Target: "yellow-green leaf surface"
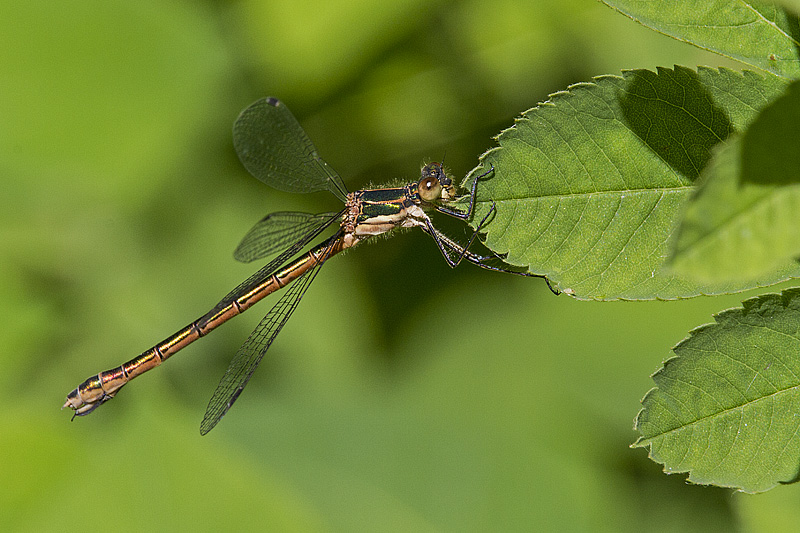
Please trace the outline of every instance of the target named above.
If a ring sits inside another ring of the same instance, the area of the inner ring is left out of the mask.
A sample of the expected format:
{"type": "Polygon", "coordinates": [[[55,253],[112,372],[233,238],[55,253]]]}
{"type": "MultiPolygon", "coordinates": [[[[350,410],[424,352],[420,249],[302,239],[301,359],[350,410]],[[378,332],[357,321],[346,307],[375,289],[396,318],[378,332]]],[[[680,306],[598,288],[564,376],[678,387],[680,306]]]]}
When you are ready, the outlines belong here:
{"type": "Polygon", "coordinates": [[[771,294],[744,301],[743,307],[724,311],[715,317],[717,323],[694,329],[688,338],[674,348],[675,355],[653,377],[657,386],[646,395],[635,425],[641,436],[634,446],[649,446],[652,459],[663,464],[667,473],[689,472],[689,480],[696,483],[733,487],[748,492],[765,491],[780,483],[795,481],[800,470],[800,360],[800,289],[791,289],[779,294],[771,294]]]}
{"type": "Polygon", "coordinates": [[[226,83],[231,65],[214,28],[204,16],[205,10],[178,3],[149,0],[133,3],[116,0],[75,2],[56,11],[52,2],[34,0],[5,8],[0,19],[0,114],[3,126],[0,130],[0,171],[19,180],[40,185],[42,194],[81,196],[106,202],[115,182],[125,182],[127,187],[116,190],[122,197],[146,193],[145,177],[152,179],[151,170],[161,162],[177,160],[179,152],[171,143],[187,146],[194,140],[190,133],[219,117],[219,89],[226,83]],[[95,177],[87,191],[79,188],[90,182],[75,177],[95,177]],[[136,41],[140,35],[150,35],[148,40],[136,41]],[[101,85],[103,92],[93,91],[101,85]]]}
{"type": "Polygon", "coordinates": [[[717,150],[711,164],[706,167],[701,185],[689,204],[680,228],[672,265],[677,272],[702,280],[731,280],[761,276],[773,270],[792,266],[800,254],[800,151],[797,146],[800,135],[800,82],[793,82],[785,94],[766,107],[742,137],[733,137],[717,150]]]}
{"type": "Polygon", "coordinates": [[[606,4],[646,26],[675,38],[785,77],[797,77],[800,73],[800,61],[798,54],[798,46],[800,42],[797,16],[783,7],[766,2],[734,0],[711,0],[700,2],[685,0],[676,0],[668,2],[655,2],[643,0],[601,0],[606,4]]]}
{"type": "Polygon", "coordinates": [[[704,68],[697,71],[678,67],[654,72],[642,70],[625,72],[622,77],[606,76],[574,86],[527,112],[497,138],[499,146],[487,152],[469,178],[494,166],[494,173],[481,180],[477,222],[494,201],[497,211],[487,224],[485,244],[509,263],[547,277],[562,292],[586,299],[669,299],[737,291],[773,283],[800,274],[798,267],[785,268],[756,278],[718,283],[699,283],[662,268],[670,250],[673,233],[694,186],[694,182],[710,158],[713,147],[749,124],[760,110],[786,86],[779,77],[704,68]]]}

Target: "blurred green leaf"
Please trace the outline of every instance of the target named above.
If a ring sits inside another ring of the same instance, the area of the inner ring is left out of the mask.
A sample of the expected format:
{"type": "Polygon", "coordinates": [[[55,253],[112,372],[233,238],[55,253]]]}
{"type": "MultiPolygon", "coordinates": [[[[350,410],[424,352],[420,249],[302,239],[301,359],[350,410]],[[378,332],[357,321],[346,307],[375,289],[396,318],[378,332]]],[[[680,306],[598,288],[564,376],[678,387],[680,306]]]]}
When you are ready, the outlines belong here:
{"type": "Polygon", "coordinates": [[[506,261],[546,276],[562,290],[577,297],[589,299],[668,299],[734,291],[771,284],[800,273],[795,267],[753,279],[716,283],[698,283],[661,268],[664,259],[669,253],[671,236],[696,179],[715,145],[749,123],[758,111],[786,86],[778,77],[703,68],[697,72],[681,67],[670,70],[624,72],[623,77],[609,76],[573,86],[528,112],[498,136],[500,146],[487,152],[471,176],[494,165],[495,174],[483,180],[479,188],[480,212],[485,213],[491,200],[496,203],[497,213],[486,226],[486,245],[496,253],[507,254],[506,261]]]}
{"type": "Polygon", "coordinates": [[[217,531],[250,529],[306,532],[322,530],[322,518],[292,483],[266,468],[262,471],[245,457],[197,438],[187,439],[185,435],[194,433],[194,425],[166,410],[152,411],[146,406],[124,424],[108,423],[96,426],[90,433],[103,442],[103,446],[84,446],[87,428],[45,415],[46,411],[29,405],[12,413],[1,427],[0,448],[9,455],[0,467],[0,475],[13,482],[0,486],[0,503],[4,529],[14,531],[55,531],[83,523],[96,509],[140,508],[148,511],[132,513],[121,522],[115,523],[115,529],[126,531],[159,530],[166,524],[177,524],[188,529],[217,531]],[[152,494],[142,487],[150,476],[157,476],[161,494],[166,495],[168,504],[152,506],[152,494]],[[157,442],[165,449],[181,451],[177,453],[157,453],[144,460],[140,452],[157,442]],[[82,479],[87,487],[103,486],[102,490],[88,488],[84,498],[75,495],[76,479],[82,479]]]}
{"type": "Polygon", "coordinates": [[[797,355],[800,344],[800,289],[789,289],[780,294],[770,294],[744,301],[743,307],[724,311],[715,317],[717,323],[694,329],[688,338],[674,348],[675,355],[653,377],[657,386],[646,395],[635,425],[641,436],[633,446],[650,447],[651,459],[663,464],[667,473],[690,472],[689,480],[695,483],[733,487],[748,492],[766,491],[779,483],[795,481],[800,469],[800,415],[797,406],[800,399],[800,360],[797,355]]]}
{"type": "Polygon", "coordinates": [[[36,202],[68,194],[98,201],[144,195],[160,165],[177,165],[186,148],[196,140],[190,132],[207,127],[219,113],[220,90],[228,81],[232,65],[205,8],[152,0],[132,3],[119,0],[71,2],[64,6],[41,0],[5,4],[0,23],[0,64],[4,65],[0,82],[0,116],[4,117],[0,133],[0,171],[16,178],[11,184],[32,191],[36,202]]]}
{"type": "Polygon", "coordinates": [[[667,2],[654,2],[642,0],[600,0],[604,3],[646,26],[672,37],[785,77],[797,77],[800,73],[800,61],[797,56],[800,43],[800,29],[797,16],[783,8],[767,2],[735,0],[712,0],[701,2],[682,0],[667,2]]]}
{"type": "Polygon", "coordinates": [[[776,4],[783,6],[788,9],[793,11],[796,13],[800,12],[800,0],[777,0],[776,4]]]}
{"type": "Polygon", "coordinates": [[[400,2],[375,2],[367,0],[344,0],[300,2],[245,0],[236,4],[233,13],[241,26],[247,59],[257,65],[257,70],[271,88],[271,94],[284,95],[291,93],[308,99],[319,100],[329,97],[331,92],[352,81],[362,67],[402,39],[415,23],[423,21],[434,3],[429,0],[404,0],[400,2]]]}
{"type": "Polygon", "coordinates": [[[711,163],[706,167],[700,187],[689,203],[679,231],[671,266],[681,274],[701,280],[723,280],[750,279],[765,275],[772,270],[789,268],[800,254],[800,226],[798,216],[800,212],[800,152],[797,148],[797,140],[800,136],[800,82],[794,82],[788,87],[787,92],[762,110],[758,117],[741,137],[733,137],[717,150],[711,163]]]}

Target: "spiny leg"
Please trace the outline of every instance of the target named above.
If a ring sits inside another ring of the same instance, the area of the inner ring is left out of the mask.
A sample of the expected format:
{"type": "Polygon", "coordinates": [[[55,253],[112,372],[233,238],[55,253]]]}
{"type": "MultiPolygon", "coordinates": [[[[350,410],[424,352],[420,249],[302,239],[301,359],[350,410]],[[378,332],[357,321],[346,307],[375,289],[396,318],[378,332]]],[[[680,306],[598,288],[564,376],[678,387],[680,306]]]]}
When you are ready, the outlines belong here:
{"type": "Polygon", "coordinates": [[[448,264],[452,267],[458,266],[462,258],[475,265],[490,271],[506,273],[527,277],[543,278],[549,290],[555,295],[559,295],[561,292],[552,286],[549,279],[544,275],[517,271],[495,266],[487,262],[494,259],[503,259],[495,253],[494,257],[476,254],[468,250],[440,231],[431,225],[428,227],[422,226],[423,231],[429,234],[437,243],[448,264]],[[451,259],[449,253],[454,253],[459,255],[459,260],[451,259]]]}
{"type": "Polygon", "coordinates": [[[472,234],[466,246],[462,247],[450,239],[441,239],[445,235],[435,228],[429,218],[426,218],[426,232],[433,237],[442,254],[451,268],[457,267],[469,252],[467,251],[476,238],[485,223],[491,215],[495,212],[496,206],[492,201],[492,206],[480,222],[472,234]],[[445,240],[450,242],[446,243],[450,248],[459,253],[458,258],[454,260],[448,254],[445,248],[445,240]]]}

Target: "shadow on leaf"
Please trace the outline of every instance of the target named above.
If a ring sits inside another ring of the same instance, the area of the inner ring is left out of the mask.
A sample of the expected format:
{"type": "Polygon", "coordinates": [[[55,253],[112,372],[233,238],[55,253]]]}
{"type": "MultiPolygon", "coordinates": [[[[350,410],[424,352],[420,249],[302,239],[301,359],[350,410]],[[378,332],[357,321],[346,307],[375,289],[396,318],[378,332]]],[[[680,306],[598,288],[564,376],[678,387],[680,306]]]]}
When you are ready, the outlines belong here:
{"type": "Polygon", "coordinates": [[[742,138],[741,163],[741,182],[765,185],[786,185],[800,183],[800,153],[797,149],[797,140],[800,133],[800,82],[796,81],[788,87],[786,92],[763,109],[758,117],[747,130],[742,138]]]}
{"type": "Polygon", "coordinates": [[[710,158],[712,148],[731,134],[733,129],[730,119],[722,108],[715,104],[711,95],[701,82],[696,72],[678,66],[674,70],[659,68],[657,73],[645,70],[625,72],[627,86],[618,99],[628,127],[651,149],[678,173],[692,180],[696,179],[710,158]]]}

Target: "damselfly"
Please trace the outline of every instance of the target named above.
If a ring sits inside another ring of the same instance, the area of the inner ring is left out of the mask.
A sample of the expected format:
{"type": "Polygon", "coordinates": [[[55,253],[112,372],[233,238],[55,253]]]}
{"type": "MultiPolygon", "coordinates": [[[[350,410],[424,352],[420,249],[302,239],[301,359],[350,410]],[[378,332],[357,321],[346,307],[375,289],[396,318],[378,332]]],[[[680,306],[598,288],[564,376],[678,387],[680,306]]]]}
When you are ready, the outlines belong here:
{"type": "Polygon", "coordinates": [[[266,98],[256,102],[242,112],[234,124],[233,137],[236,151],[242,163],[253,176],[276,189],[289,192],[304,193],[328,190],[346,204],[340,212],[313,214],[297,212],[276,212],[265,217],[248,232],[233,254],[238,261],[248,262],[278,254],[275,258],[232,291],[207,313],[166,339],[121,366],[92,376],[68,394],[64,407],[73,408],[76,417],[86,415],[113,397],[130,380],[155,367],[177,352],[270,294],[291,284],[235,355],[209,402],[201,427],[201,434],[209,432],[227,412],[240,395],[264,355],[295,309],[324,262],[332,256],[372,236],[386,233],[396,228],[419,227],[433,238],[448,264],[455,268],[463,259],[490,270],[540,277],[526,272],[517,272],[490,264],[494,257],[475,254],[468,249],[495,208],[494,202],[464,247],[434,227],[426,211],[435,211],[464,220],[472,217],[478,181],[492,172],[491,168],[473,181],[468,196],[458,197],[452,181],[440,163],[429,163],[422,168],[420,180],[398,188],[366,189],[348,193],[339,175],[318,156],[316,149],[288,108],[276,98],[266,98]],[[339,226],[334,235],[292,260],[298,254],[327,228],[335,223],[339,226]],[[469,198],[466,210],[462,211],[449,206],[461,198],[469,198]]]}

